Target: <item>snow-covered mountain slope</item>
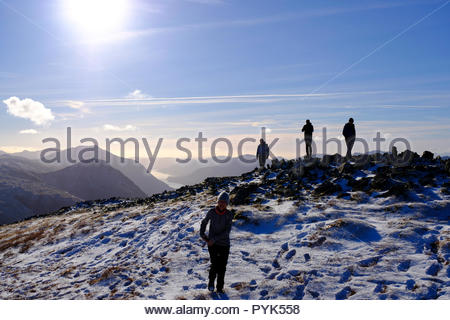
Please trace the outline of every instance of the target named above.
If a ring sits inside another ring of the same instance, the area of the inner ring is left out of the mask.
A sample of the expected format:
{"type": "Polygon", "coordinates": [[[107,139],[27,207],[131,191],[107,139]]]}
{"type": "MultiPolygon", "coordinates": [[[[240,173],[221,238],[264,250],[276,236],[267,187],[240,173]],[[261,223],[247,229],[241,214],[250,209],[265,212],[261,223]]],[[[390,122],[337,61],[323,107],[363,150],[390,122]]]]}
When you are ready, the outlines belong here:
{"type": "Polygon", "coordinates": [[[200,222],[209,208],[215,204],[217,195],[222,190],[230,191],[235,218],[231,234],[231,250],[225,280],[226,299],[450,299],[450,206],[448,170],[444,161],[418,159],[406,167],[394,167],[385,160],[365,164],[324,164],[317,159],[308,163],[274,162],[271,169],[251,172],[238,177],[210,178],[199,184],[137,200],[114,200],[82,203],[53,215],[0,227],[0,299],[217,299],[206,290],[209,259],[207,248],[199,237],[200,222]]]}

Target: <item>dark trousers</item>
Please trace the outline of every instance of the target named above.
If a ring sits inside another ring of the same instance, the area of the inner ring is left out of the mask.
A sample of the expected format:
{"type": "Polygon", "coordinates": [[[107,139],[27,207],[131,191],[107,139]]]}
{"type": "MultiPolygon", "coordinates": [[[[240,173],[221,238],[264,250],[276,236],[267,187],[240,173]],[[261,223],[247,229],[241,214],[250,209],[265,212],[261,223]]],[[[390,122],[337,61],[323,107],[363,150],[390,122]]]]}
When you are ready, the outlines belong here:
{"type": "Polygon", "coordinates": [[[261,167],[265,167],[266,157],[264,156],[259,156],[258,160],[259,159],[260,168],[261,167]]]}
{"type": "Polygon", "coordinates": [[[355,137],[353,136],[351,137],[347,137],[345,138],[347,149],[347,151],[346,158],[349,159],[351,158],[352,149],[355,141],[355,137]]]}
{"type": "Polygon", "coordinates": [[[305,138],[306,150],[307,158],[311,158],[312,154],[312,136],[306,135],[305,134],[305,138]]]}
{"type": "Polygon", "coordinates": [[[223,246],[214,244],[214,245],[208,247],[209,255],[210,253],[211,267],[209,273],[209,284],[213,284],[217,275],[217,287],[216,285],[217,290],[222,290],[224,285],[224,280],[226,269],[230,248],[229,246],[223,246]]]}

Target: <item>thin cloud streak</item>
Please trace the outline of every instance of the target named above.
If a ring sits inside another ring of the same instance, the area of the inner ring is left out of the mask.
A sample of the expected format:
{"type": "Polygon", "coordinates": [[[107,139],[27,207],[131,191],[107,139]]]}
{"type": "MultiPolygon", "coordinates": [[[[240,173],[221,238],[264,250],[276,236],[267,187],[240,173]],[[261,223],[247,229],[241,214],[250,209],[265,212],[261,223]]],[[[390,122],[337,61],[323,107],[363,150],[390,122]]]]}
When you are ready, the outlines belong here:
{"type": "Polygon", "coordinates": [[[189,104],[224,103],[264,103],[275,102],[308,98],[326,98],[353,95],[365,95],[385,93],[387,91],[368,91],[366,92],[338,92],[334,93],[300,94],[266,94],[244,95],[214,96],[208,96],[161,98],[156,98],[152,97],[144,99],[131,99],[127,98],[105,99],[85,100],[84,103],[90,106],[136,106],[137,103],[141,106],[189,104]]]}

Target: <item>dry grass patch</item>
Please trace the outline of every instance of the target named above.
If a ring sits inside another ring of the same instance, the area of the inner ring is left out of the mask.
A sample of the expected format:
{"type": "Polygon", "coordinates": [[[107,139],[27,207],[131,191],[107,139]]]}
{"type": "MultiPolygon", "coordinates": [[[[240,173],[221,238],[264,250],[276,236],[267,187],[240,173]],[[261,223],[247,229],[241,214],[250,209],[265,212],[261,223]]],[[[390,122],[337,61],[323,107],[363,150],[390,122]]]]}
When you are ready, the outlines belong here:
{"type": "Polygon", "coordinates": [[[38,241],[46,236],[46,232],[48,231],[49,227],[46,223],[44,225],[30,229],[28,232],[24,231],[24,232],[18,234],[10,233],[0,238],[0,252],[4,251],[8,249],[21,246],[20,253],[24,253],[34,244],[38,241]]]}

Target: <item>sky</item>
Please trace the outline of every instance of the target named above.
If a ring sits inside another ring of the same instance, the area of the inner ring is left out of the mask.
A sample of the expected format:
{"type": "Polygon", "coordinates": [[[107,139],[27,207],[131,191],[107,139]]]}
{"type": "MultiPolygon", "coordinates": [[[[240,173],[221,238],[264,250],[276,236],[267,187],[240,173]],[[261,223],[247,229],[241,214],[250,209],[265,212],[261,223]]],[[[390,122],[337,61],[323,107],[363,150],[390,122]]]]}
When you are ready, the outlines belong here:
{"type": "MultiPolygon", "coordinates": [[[[308,118],[315,127],[314,137],[319,153],[323,150],[323,127],[327,137],[342,140],[342,128],[350,116],[354,118],[358,137],[366,139],[370,150],[375,150],[374,138],[378,132],[387,140],[380,145],[384,151],[395,138],[405,138],[415,152],[429,150],[438,154],[450,154],[450,1],[428,0],[265,1],[213,0],[41,0],[0,0],[0,151],[13,152],[54,147],[53,143],[43,143],[43,138],[54,137],[61,141],[61,148],[66,149],[66,127],[72,127],[72,145],[83,145],[79,140],[88,137],[96,139],[101,147],[105,147],[106,139],[134,137],[140,141],[141,157],[147,157],[141,138],[147,139],[151,149],[155,149],[158,139],[163,139],[158,156],[185,157],[185,153],[177,149],[176,143],[179,138],[192,139],[182,145],[198,155],[198,143],[194,140],[200,131],[207,140],[203,145],[204,156],[209,156],[215,138],[229,138],[235,157],[239,141],[247,137],[259,139],[262,127],[266,128],[266,141],[280,140],[271,147],[275,156],[296,157],[296,138],[301,138],[301,128],[308,118]]],[[[217,140],[216,154],[228,154],[226,143],[217,140]]],[[[246,142],[243,153],[255,153],[257,142],[246,142]]],[[[327,152],[336,152],[337,143],[329,142],[327,152]]],[[[132,144],[126,148],[127,156],[132,154],[132,144]]],[[[361,150],[363,144],[356,144],[355,151],[361,150]]],[[[400,142],[397,149],[405,149],[400,142]]]]}

